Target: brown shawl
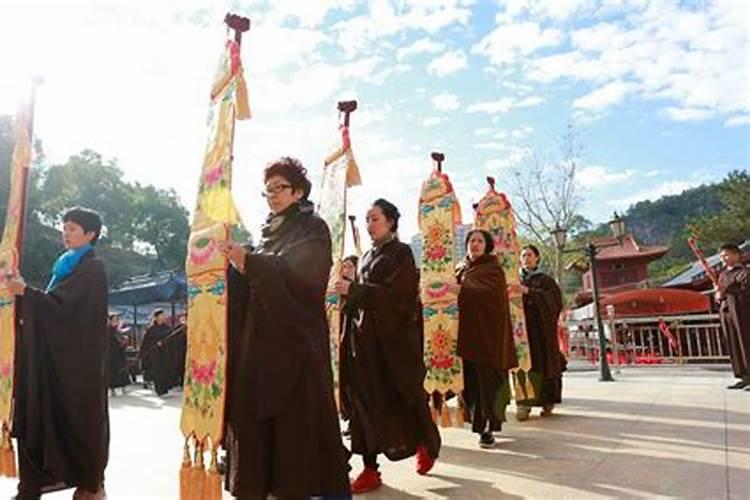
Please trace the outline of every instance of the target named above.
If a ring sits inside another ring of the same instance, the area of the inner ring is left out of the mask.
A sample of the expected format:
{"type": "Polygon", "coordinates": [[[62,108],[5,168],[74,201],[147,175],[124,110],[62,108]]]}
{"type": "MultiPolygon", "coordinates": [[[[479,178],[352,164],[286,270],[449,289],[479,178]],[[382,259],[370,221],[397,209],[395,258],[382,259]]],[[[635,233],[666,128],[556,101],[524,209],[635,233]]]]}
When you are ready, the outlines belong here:
{"type": "Polygon", "coordinates": [[[507,370],[518,366],[518,362],[513,339],[505,274],[494,255],[483,255],[472,261],[468,261],[459,271],[459,279],[461,286],[458,298],[459,314],[458,353],[462,358],[478,364],[501,370],[507,370]]]}

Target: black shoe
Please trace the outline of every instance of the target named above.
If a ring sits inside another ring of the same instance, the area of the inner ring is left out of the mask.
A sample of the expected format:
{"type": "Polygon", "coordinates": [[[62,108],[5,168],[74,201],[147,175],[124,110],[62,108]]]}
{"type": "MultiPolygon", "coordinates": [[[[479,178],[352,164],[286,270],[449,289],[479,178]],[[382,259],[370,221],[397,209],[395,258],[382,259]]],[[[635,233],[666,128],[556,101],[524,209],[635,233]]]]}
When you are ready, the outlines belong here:
{"type": "Polygon", "coordinates": [[[495,438],[491,432],[485,432],[480,435],[479,444],[480,448],[492,448],[495,443],[495,438]]]}
{"type": "Polygon", "coordinates": [[[742,380],[741,380],[736,383],[727,387],[727,389],[742,389],[750,386],[750,381],[742,380]]]}

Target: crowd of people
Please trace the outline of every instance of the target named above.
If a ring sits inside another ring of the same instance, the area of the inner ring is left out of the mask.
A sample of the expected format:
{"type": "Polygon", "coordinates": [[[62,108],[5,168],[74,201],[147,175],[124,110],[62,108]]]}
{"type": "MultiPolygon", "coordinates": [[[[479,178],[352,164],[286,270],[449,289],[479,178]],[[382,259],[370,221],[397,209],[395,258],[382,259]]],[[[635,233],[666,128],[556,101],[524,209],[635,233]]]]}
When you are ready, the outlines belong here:
{"type": "MultiPolygon", "coordinates": [[[[373,246],[360,258],[346,257],[336,288],[341,297],[340,412],[349,422],[349,449],[343,440],[333,385],[325,297],[332,261],[330,231],[309,200],[311,185],[304,167],[295,159],[285,157],[270,163],[264,172],[265,196],[270,212],[257,247],[250,249],[229,239],[218,246],[231,263],[228,282],[228,342],[225,488],[238,498],[348,498],[351,494],[377,490],[382,484],[379,460],[401,460],[416,456],[416,474],[429,474],[439,457],[442,439],[431,415],[423,385],[422,324],[418,269],[410,248],[398,239],[399,209],[387,200],[377,199],[367,211],[366,224],[373,246]],[[349,463],[352,454],[361,455],[362,467],[351,479],[349,463]]],[[[108,388],[125,388],[129,382],[118,317],[107,317],[105,268],[94,250],[103,223],[96,213],[81,208],[64,213],[63,239],[67,250],[54,265],[52,280],[45,291],[29,287],[19,276],[9,281],[12,292],[24,298],[14,435],[18,440],[20,468],[18,499],[34,499],[49,491],[76,486],[75,499],[104,499],[104,472],[109,456],[108,388]]],[[[517,418],[524,421],[535,406],[547,417],[561,401],[562,375],[566,364],[558,346],[557,321],[562,308],[561,292],[554,280],[539,269],[539,250],[531,244],[522,249],[521,285],[510,286],[493,252],[493,238],[483,230],[472,230],[466,237],[467,258],[457,269],[459,320],[457,353],[463,359],[465,391],[458,396],[482,447],[491,447],[504,422],[511,397],[512,370],[519,365],[511,326],[509,297],[522,296],[531,358],[530,377],[534,398],[517,401],[517,418]]],[[[718,296],[733,355],[733,365],[742,387],[750,384],[748,367],[750,274],[734,246],[721,249],[727,269],[722,275],[718,296]]],[[[156,311],[140,350],[146,373],[159,395],[179,384],[185,356],[184,344],[168,342],[176,332],[166,324],[164,311],[156,311]]]]}

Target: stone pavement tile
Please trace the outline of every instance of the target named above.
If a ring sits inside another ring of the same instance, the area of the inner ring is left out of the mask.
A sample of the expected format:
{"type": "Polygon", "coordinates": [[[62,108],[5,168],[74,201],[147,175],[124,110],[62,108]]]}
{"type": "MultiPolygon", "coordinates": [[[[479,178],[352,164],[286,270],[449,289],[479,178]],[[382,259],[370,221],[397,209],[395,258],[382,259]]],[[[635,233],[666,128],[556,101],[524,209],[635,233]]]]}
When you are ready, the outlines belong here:
{"type": "MultiPolygon", "coordinates": [[[[564,391],[565,402],[551,418],[540,418],[536,409],[527,423],[516,422],[512,406],[495,450],[480,450],[476,436],[467,429],[441,429],[445,446],[432,473],[425,477],[416,475],[414,458],[392,463],[384,459],[381,465],[386,486],[378,492],[359,497],[366,500],[428,498],[441,499],[577,499],[726,498],[750,498],[750,393],[731,393],[723,388],[732,378],[727,372],[680,367],[626,368],[615,374],[617,383],[599,383],[596,371],[567,373],[564,391]]],[[[179,430],[180,392],[163,399],[138,388],[125,397],[111,398],[112,445],[107,477],[108,498],[115,500],[176,499],[183,438],[179,430]]],[[[0,498],[12,495],[16,482],[0,478],[0,498]]],[[[71,491],[45,496],[51,500],[70,499],[71,491]]],[[[353,475],[362,467],[359,457],[352,459],[353,475]]]]}
{"type": "Polygon", "coordinates": [[[726,390],[727,426],[726,440],[727,448],[727,485],[730,499],[750,499],[750,430],[750,391],[732,391],[726,390]]]}

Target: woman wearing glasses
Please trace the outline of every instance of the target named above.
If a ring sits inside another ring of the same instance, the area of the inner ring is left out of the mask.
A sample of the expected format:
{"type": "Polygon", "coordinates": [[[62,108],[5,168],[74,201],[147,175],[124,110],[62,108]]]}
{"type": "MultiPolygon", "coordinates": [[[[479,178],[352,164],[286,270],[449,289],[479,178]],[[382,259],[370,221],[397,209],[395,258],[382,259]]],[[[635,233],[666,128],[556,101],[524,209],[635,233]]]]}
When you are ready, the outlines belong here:
{"type": "Polygon", "coordinates": [[[263,194],[271,211],[262,230],[262,240],[252,253],[230,240],[219,246],[232,263],[229,281],[229,352],[227,422],[227,489],[238,498],[298,498],[316,496],[349,496],[346,449],[342,445],[332,385],[329,344],[324,302],[331,262],[331,241],[327,224],[315,214],[308,198],[311,186],[305,169],[297,159],[284,157],[270,163],[264,171],[265,189],[263,194]]]}

